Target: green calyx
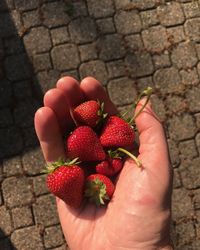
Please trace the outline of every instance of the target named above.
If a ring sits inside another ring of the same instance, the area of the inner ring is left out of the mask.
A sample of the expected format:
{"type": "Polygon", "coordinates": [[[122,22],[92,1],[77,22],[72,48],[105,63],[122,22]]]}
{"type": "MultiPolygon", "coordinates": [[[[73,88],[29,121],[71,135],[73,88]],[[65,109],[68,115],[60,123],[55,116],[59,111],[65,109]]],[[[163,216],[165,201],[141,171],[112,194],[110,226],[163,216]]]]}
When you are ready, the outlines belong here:
{"type": "Polygon", "coordinates": [[[102,123],[102,122],[108,115],[109,114],[104,112],[104,106],[105,108],[104,102],[101,103],[98,99],[97,102],[100,106],[100,108],[97,113],[98,117],[99,115],[99,121],[98,119],[97,124],[102,123]]]}
{"type": "Polygon", "coordinates": [[[124,156],[121,154],[122,153],[117,150],[108,150],[107,153],[108,154],[110,158],[116,158],[120,159],[124,156]]]}
{"type": "Polygon", "coordinates": [[[88,197],[90,201],[94,203],[98,206],[103,205],[105,204],[105,200],[109,200],[110,199],[107,194],[106,189],[106,185],[101,181],[97,178],[91,181],[87,181],[86,185],[86,189],[84,195],[87,199],[88,197]]]}
{"type": "Polygon", "coordinates": [[[67,167],[80,164],[80,161],[77,160],[80,158],[76,158],[72,160],[67,159],[66,162],[64,159],[60,158],[57,161],[49,163],[47,163],[46,168],[41,172],[45,173],[49,173],[48,174],[52,173],[58,168],[61,166],[65,166],[67,167]]]}

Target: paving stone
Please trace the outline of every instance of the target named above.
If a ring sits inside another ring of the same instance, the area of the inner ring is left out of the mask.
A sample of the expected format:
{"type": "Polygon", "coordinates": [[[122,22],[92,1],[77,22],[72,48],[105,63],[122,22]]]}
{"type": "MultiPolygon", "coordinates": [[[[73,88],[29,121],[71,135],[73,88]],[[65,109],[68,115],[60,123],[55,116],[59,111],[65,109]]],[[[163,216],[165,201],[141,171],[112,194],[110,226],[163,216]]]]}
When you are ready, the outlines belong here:
{"type": "Polygon", "coordinates": [[[181,24],[183,23],[185,19],[184,16],[180,3],[174,2],[168,2],[164,5],[162,5],[158,6],[157,10],[157,14],[161,24],[165,26],[172,26],[176,25],[181,24]]]}
{"type": "Polygon", "coordinates": [[[33,179],[33,187],[35,195],[39,196],[40,195],[49,193],[48,192],[48,191],[46,183],[46,175],[42,175],[38,176],[35,176],[33,179]]]}
{"type": "Polygon", "coordinates": [[[93,76],[94,77],[100,81],[103,85],[106,85],[107,83],[108,78],[106,69],[105,64],[103,61],[99,60],[94,60],[96,61],[91,61],[81,64],[79,70],[81,78],[83,78],[89,75],[93,76]]]}
{"type": "Polygon", "coordinates": [[[1,191],[0,193],[0,206],[4,205],[3,204],[3,199],[1,191]]]}
{"type": "Polygon", "coordinates": [[[170,155],[171,162],[173,166],[173,167],[177,167],[180,163],[179,151],[177,143],[173,140],[172,139],[168,139],[167,142],[168,142],[168,146],[170,155]]]}
{"type": "Polygon", "coordinates": [[[69,23],[70,19],[69,15],[67,13],[67,5],[65,2],[61,1],[57,1],[55,2],[50,2],[43,5],[41,9],[43,20],[43,24],[49,28],[56,27],[62,25],[66,25],[69,23]]]}
{"type": "Polygon", "coordinates": [[[32,28],[29,33],[26,34],[23,39],[25,47],[28,53],[28,54],[32,55],[37,53],[48,52],[51,48],[51,42],[49,32],[47,28],[43,27],[38,27],[36,28],[32,28]],[[42,40],[41,38],[42,36],[42,40]]]}
{"type": "Polygon", "coordinates": [[[40,148],[35,148],[37,149],[33,149],[28,152],[27,151],[24,155],[23,153],[22,161],[23,167],[27,174],[31,175],[35,175],[41,173],[41,172],[44,168],[45,167],[45,163],[44,158],[42,152],[40,148]]]}
{"type": "Polygon", "coordinates": [[[4,0],[6,1],[1,1],[0,4],[0,10],[3,11],[1,12],[6,11],[10,9],[13,9],[14,8],[14,4],[13,0],[4,0]]]}
{"type": "Polygon", "coordinates": [[[0,158],[10,157],[11,156],[17,154],[21,152],[23,148],[23,140],[19,129],[15,127],[8,127],[10,128],[6,128],[0,129],[0,138],[3,138],[3,140],[0,140],[0,146],[1,150],[0,151],[0,158]]]}
{"type": "Polygon", "coordinates": [[[182,70],[179,72],[182,80],[182,83],[186,86],[197,85],[199,83],[199,79],[196,67],[193,67],[195,68],[184,70],[182,70]]]}
{"type": "Polygon", "coordinates": [[[200,11],[199,6],[197,1],[191,1],[193,2],[186,3],[182,5],[186,18],[189,18],[196,17],[200,16],[200,11]]]}
{"type": "Polygon", "coordinates": [[[10,17],[12,21],[15,28],[15,31],[16,35],[20,35],[19,36],[23,35],[23,27],[24,29],[21,19],[20,11],[18,10],[14,10],[10,12],[10,17]]]}
{"type": "Polygon", "coordinates": [[[65,244],[62,245],[62,246],[54,248],[54,250],[70,250],[70,248],[65,244]]]}
{"type": "Polygon", "coordinates": [[[89,43],[91,44],[80,45],[79,48],[80,55],[81,61],[85,61],[97,59],[98,55],[97,56],[96,44],[94,43],[89,43]]]}
{"type": "Polygon", "coordinates": [[[9,210],[7,210],[5,206],[0,206],[0,218],[1,216],[0,225],[0,229],[1,227],[0,234],[0,238],[2,238],[8,235],[12,232],[12,228],[11,219],[10,215],[9,210]]]}
{"type": "Polygon", "coordinates": [[[10,109],[6,108],[2,109],[0,109],[0,118],[1,116],[0,123],[0,127],[5,128],[13,124],[13,120],[12,115],[10,109]]]}
{"type": "Polygon", "coordinates": [[[54,225],[59,223],[59,219],[58,219],[55,201],[55,197],[52,195],[43,195],[45,196],[41,196],[36,199],[36,203],[34,204],[33,205],[33,210],[36,223],[37,224],[41,224],[45,226],[47,226],[54,225]]]}
{"type": "Polygon", "coordinates": [[[11,210],[13,223],[14,224],[14,228],[16,229],[21,227],[25,227],[33,225],[33,221],[32,214],[30,207],[24,206],[22,207],[18,207],[14,208],[11,210]]]}
{"type": "Polygon", "coordinates": [[[20,54],[24,52],[25,52],[25,50],[22,38],[18,36],[10,36],[12,37],[5,38],[4,41],[4,50],[6,55],[16,54],[20,54]]]}
{"type": "Polygon", "coordinates": [[[39,2],[41,1],[37,0],[32,0],[28,1],[20,0],[14,0],[15,4],[15,7],[20,10],[22,11],[27,10],[31,10],[38,7],[39,6],[39,2]]]}
{"type": "Polygon", "coordinates": [[[173,64],[179,68],[183,68],[185,69],[192,68],[197,62],[196,52],[194,47],[192,44],[192,43],[187,42],[185,43],[180,43],[177,47],[173,49],[171,57],[173,64]]]}
{"type": "Polygon", "coordinates": [[[166,106],[168,110],[168,114],[170,115],[175,114],[180,114],[187,111],[188,109],[188,105],[186,99],[180,96],[176,95],[171,95],[167,96],[167,97],[165,101],[166,101],[166,106]]]}
{"type": "Polygon", "coordinates": [[[187,221],[183,222],[182,222],[176,225],[176,236],[178,243],[179,246],[183,246],[183,245],[188,243],[192,241],[195,237],[195,231],[194,224],[192,220],[187,221]]]}
{"type": "Polygon", "coordinates": [[[124,45],[127,50],[133,52],[138,51],[140,52],[144,51],[144,47],[143,42],[141,38],[140,34],[135,34],[133,35],[126,35],[124,38],[124,45]]]}
{"type": "Polygon", "coordinates": [[[87,6],[86,5],[86,1],[81,1],[81,0],[79,1],[74,1],[72,4],[73,8],[72,6],[73,10],[72,13],[72,17],[74,17],[87,16],[88,14],[87,6]]]}
{"type": "Polygon", "coordinates": [[[166,110],[163,100],[158,97],[159,96],[153,95],[151,99],[153,109],[158,117],[159,117],[160,120],[163,121],[166,119],[166,110]]]}
{"type": "Polygon", "coordinates": [[[117,31],[115,29],[114,23],[112,18],[102,18],[104,19],[100,19],[96,20],[97,25],[98,29],[99,32],[103,34],[115,33],[113,32],[117,31]]]}
{"type": "Polygon", "coordinates": [[[8,159],[3,160],[3,171],[4,173],[7,177],[17,175],[19,175],[23,173],[22,165],[21,160],[22,159],[18,156],[13,157],[8,159]]]}
{"type": "Polygon", "coordinates": [[[122,76],[124,76],[126,73],[124,62],[121,60],[115,60],[117,61],[112,61],[107,63],[106,65],[108,72],[109,79],[110,78],[114,78],[122,76]]]}
{"type": "Polygon", "coordinates": [[[97,50],[99,53],[99,58],[105,61],[113,60],[122,58],[125,54],[125,50],[123,46],[122,40],[120,35],[116,34],[108,34],[110,35],[106,35],[98,40],[97,45],[97,50]],[[116,52],[117,50],[117,54],[116,52]]]}
{"type": "Polygon", "coordinates": [[[59,70],[66,70],[73,69],[77,68],[80,62],[79,60],[79,56],[77,46],[76,46],[73,44],[64,44],[66,45],[61,45],[57,46],[52,49],[51,54],[53,62],[55,68],[59,70]]]}
{"type": "Polygon", "coordinates": [[[52,68],[51,61],[49,54],[50,53],[43,53],[45,54],[35,55],[33,58],[33,64],[35,71],[46,70],[50,69],[52,68]]]}
{"type": "Polygon", "coordinates": [[[2,239],[0,239],[0,250],[6,250],[4,249],[9,250],[13,250],[12,244],[11,243],[9,237],[2,239]]]}
{"type": "Polygon", "coordinates": [[[196,142],[197,148],[200,154],[200,134],[199,132],[196,136],[195,140],[196,142]]]}
{"type": "Polygon", "coordinates": [[[199,61],[200,59],[200,44],[195,44],[197,54],[199,61]]]}
{"type": "Polygon", "coordinates": [[[179,145],[179,149],[181,154],[181,158],[184,159],[192,159],[198,156],[198,154],[194,140],[188,140],[186,141],[180,142],[179,145]]]}
{"type": "Polygon", "coordinates": [[[141,53],[135,52],[134,54],[130,54],[126,56],[125,61],[127,68],[128,71],[131,76],[131,77],[135,78],[136,77],[140,77],[152,74],[154,70],[154,69],[151,57],[149,53],[141,53]]]}
{"type": "Polygon", "coordinates": [[[179,43],[186,40],[185,33],[184,34],[183,26],[175,26],[177,27],[173,27],[167,28],[167,32],[168,40],[172,46],[177,44],[178,43],[179,43]]]}
{"type": "Polygon", "coordinates": [[[2,38],[7,37],[14,35],[16,35],[17,32],[14,25],[13,26],[13,22],[11,18],[10,17],[10,13],[6,12],[4,13],[0,13],[0,24],[1,36],[2,38]]]}
{"type": "Polygon", "coordinates": [[[142,37],[144,42],[145,48],[153,53],[159,53],[170,46],[170,44],[168,40],[167,33],[165,28],[161,26],[154,26],[146,30],[142,31],[142,37]],[[159,40],[158,38],[159,36],[159,40]]]}
{"type": "Polygon", "coordinates": [[[192,112],[199,112],[200,110],[200,98],[199,100],[200,94],[200,87],[199,85],[195,87],[190,88],[192,89],[187,89],[186,92],[186,96],[189,107],[189,110],[192,112]]]}
{"type": "Polygon", "coordinates": [[[153,58],[154,64],[156,69],[167,67],[171,66],[171,62],[170,59],[169,54],[167,51],[163,53],[158,55],[154,55],[153,58]]]}
{"type": "Polygon", "coordinates": [[[39,250],[43,250],[44,248],[42,242],[41,234],[40,232],[40,228],[36,226],[32,226],[30,227],[26,227],[21,229],[15,230],[11,236],[11,240],[14,244],[17,249],[26,250],[35,250],[35,249],[39,250]]]}
{"type": "Polygon", "coordinates": [[[111,0],[103,0],[98,2],[98,5],[97,2],[94,0],[87,0],[87,2],[89,13],[90,15],[95,17],[96,18],[104,17],[109,16],[111,16],[114,12],[114,8],[113,1],[111,0]]]}
{"type": "Polygon", "coordinates": [[[152,8],[156,6],[158,2],[155,0],[146,0],[145,2],[140,0],[133,0],[135,1],[129,0],[122,0],[124,1],[119,0],[115,0],[115,4],[117,9],[125,9],[129,10],[130,9],[134,9],[136,8],[141,9],[143,10],[152,8]]]}
{"type": "Polygon", "coordinates": [[[195,117],[197,128],[200,129],[200,113],[196,113],[198,114],[195,114],[195,117]]]}
{"type": "Polygon", "coordinates": [[[65,25],[64,27],[60,27],[56,28],[50,30],[51,34],[51,38],[52,38],[53,45],[57,45],[65,43],[69,41],[70,41],[70,39],[67,27],[65,25]]]}
{"type": "Polygon", "coordinates": [[[63,72],[60,74],[60,77],[69,76],[73,77],[79,81],[81,80],[79,74],[78,70],[71,70],[63,72]]]}
{"type": "Polygon", "coordinates": [[[36,111],[39,107],[39,103],[35,100],[33,99],[28,100],[30,101],[22,101],[17,104],[14,110],[14,116],[15,124],[20,127],[25,128],[25,127],[29,127],[33,124],[34,116],[34,115],[36,111]]]}
{"type": "Polygon", "coordinates": [[[173,190],[172,201],[172,218],[177,221],[181,219],[182,218],[189,218],[193,215],[193,211],[192,202],[191,200],[189,191],[188,191],[183,188],[178,188],[180,189],[175,189],[173,190]]]}
{"type": "Polygon", "coordinates": [[[121,11],[117,12],[115,16],[114,15],[114,19],[116,27],[118,33],[123,34],[139,33],[142,27],[142,26],[141,22],[140,17],[137,11],[133,10],[129,11],[121,11]]]}
{"type": "Polygon", "coordinates": [[[22,16],[23,23],[26,28],[29,28],[41,25],[42,21],[41,20],[40,13],[38,9],[37,9],[35,10],[34,10],[26,12],[23,13],[22,16]]]}
{"type": "Polygon", "coordinates": [[[72,40],[77,44],[92,42],[96,39],[97,35],[97,31],[95,22],[94,21],[94,20],[89,17],[85,17],[83,18],[81,17],[70,22],[69,27],[69,32],[72,40]]]}
{"type": "Polygon", "coordinates": [[[194,207],[195,210],[200,209],[200,189],[195,189],[197,190],[193,190],[193,195],[194,195],[193,199],[194,207]]]}
{"type": "Polygon", "coordinates": [[[180,174],[178,169],[174,169],[173,172],[174,172],[173,181],[173,187],[174,189],[179,188],[182,186],[181,179],[180,178],[180,174]]]}
{"type": "Polygon", "coordinates": [[[10,208],[31,203],[33,200],[32,188],[32,184],[31,180],[25,177],[9,177],[4,180],[2,184],[2,188],[4,200],[6,205],[10,208]]]}
{"type": "Polygon", "coordinates": [[[62,244],[63,244],[64,240],[62,235],[62,231],[60,226],[58,225],[59,226],[54,226],[46,228],[45,227],[44,236],[44,244],[46,248],[56,247],[62,244]]]}
{"type": "Polygon", "coordinates": [[[155,25],[159,23],[159,21],[157,17],[157,14],[156,9],[151,9],[153,10],[148,10],[140,12],[140,16],[141,16],[143,28],[147,28],[151,26],[155,25]]]}
{"type": "Polygon", "coordinates": [[[127,77],[123,77],[118,79],[112,80],[108,83],[108,87],[107,87],[109,95],[112,101],[117,105],[125,105],[131,103],[135,100],[137,95],[136,86],[134,81],[127,77]],[[117,93],[121,93],[120,95],[117,93]]]}
{"type": "Polygon", "coordinates": [[[22,128],[22,132],[24,144],[24,147],[25,149],[29,149],[31,147],[39,146],[39,140],[38,140],[34,126],[32,126],[28,128],[22,128]]]}
{"type": "Polygon", "coordinates": [[[199,33],[200,27],[200,18],[192,18],[194,19],[189,19],[185,22],[184,26],[186,34],[192,41],[200,42],[200,31],[199,33]]]}
{"type": "Polygon", "coordinates": [[[138,88],[139,94],[141,92],[148,87],[148,86],[153,88],[153,90],[155,86],[154,85],[153,80],[152,82],[152,77],[150,76],[146,77],[144,77],[136,80],[137,86],[137,90],[138,88]]]}
{"type": "Polygon", "coordinates": [[[32,92],[31,87],[30,80],[26,80],[24,81],[14,82],[16,83],[12,84],[14,97],[19,100],[23,100],[28,99],[32,97],[32,92]]]}
{"type": "Polygon", "coordinates": [[[13,55],[6,57],[5,62],[5,67],[7,78],[12,81],[12,80],[15,81],[23,80],[31,77],[31,68],[30,63],[26,54],[21,54],[17,55],[13,55]]]}

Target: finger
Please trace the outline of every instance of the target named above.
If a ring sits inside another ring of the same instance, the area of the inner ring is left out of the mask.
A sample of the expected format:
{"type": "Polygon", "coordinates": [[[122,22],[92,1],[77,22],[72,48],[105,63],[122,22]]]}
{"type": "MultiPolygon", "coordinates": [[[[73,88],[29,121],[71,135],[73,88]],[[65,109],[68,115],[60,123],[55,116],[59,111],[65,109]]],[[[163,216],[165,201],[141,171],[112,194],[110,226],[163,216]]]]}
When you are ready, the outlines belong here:
{"type": "Polygon", "coordinates": [[[59,126],[60,126],[62,132],[66,132],[66,130],[71,128],[73,125],[73,121],[71,117],[70,112],[69,106],[63,93],[60,89],[55,88],[50,90],[45,94],[44,99],[44,106],[47,107],[51,108],[54,112],[57,118],[59,126]]]}
{"type": "Polygon", "coordinates": [[[97,99],[104,103],[105,107],[105,112],[109,113],[111,115],[118,113],[117,109],[113,103],[111,101],[108,95],[101,84],[95,78],[91,77],[85,77],[81,82],[80,87],[83,92],[88,100],[97,100],[97,99]]]}
{"type": "Polygon", "coordinates": [[[71,108],[75,107],[81,103],[85,100],[84,94],[80,88],[79,84],[77,80],[71,77],[67,76],[68,77],[64,77],[59,80],[58,80],[57,84],[57,88],[61,90],[65,96],[67,102],[71,108]]]}
{"type": "Polygon", "coordinates": [[[38,137],[42,150],[44,157],[47,162],[50,162],[58,160],[60,158],[65,158],[65,153],[62,136],[59,125],[58,124],[57,118],[55,114],[51,108],[47,107],[42,107],[35,113],[35,117],[34,120],[36,133],[38,137]]]}

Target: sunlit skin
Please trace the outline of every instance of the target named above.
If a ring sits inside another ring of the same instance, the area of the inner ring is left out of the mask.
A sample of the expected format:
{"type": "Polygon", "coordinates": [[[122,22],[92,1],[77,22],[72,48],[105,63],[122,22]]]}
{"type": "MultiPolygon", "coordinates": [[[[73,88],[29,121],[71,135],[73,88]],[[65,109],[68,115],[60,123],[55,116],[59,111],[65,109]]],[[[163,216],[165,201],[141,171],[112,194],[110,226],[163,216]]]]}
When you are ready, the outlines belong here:
{"type": "MultiPolygon", "coordinates": [[[[97,207],[91,204],[84,204],[80,209],[73,209],[69,207],[60,199],[56,199],[58,212],[63,232],[67,242],[71,250],[154,250],[161,249],[165,250],[172,249],[170,245],[169,227],[171,220],[171,200],[172,178],[172,171],[169,159],[167,143],[162,125],[152,110],[149,103],[141,114],[136,119],[136,123],[139,133],[139,138],[140,144],[138,157],[142,163],[142,168],[138,168],[132,159],[127,159],[117,181],[115,191],[113,196],[107,207],[97,207]]],[[[66,157],[62,136],[64,132],[69,131],[73,128],[74,124],[70,112],[74,107],[86,100],[97,99],[104,101],[106,111],[110,114],[117,114],[117,109],[111,101],[101,85],[97,80],[91,77],[87,77],[79,83],[72,77],[64,77],[59,80],[54,88],[48,91],[44,97],[44,107],[42,107],[35,113],[35,127],[46,162],[56,161],[60,157],[66,157]]],[[[145,100],[141,100],[137,106],[136,112],[140,109],[145,100]]]]}

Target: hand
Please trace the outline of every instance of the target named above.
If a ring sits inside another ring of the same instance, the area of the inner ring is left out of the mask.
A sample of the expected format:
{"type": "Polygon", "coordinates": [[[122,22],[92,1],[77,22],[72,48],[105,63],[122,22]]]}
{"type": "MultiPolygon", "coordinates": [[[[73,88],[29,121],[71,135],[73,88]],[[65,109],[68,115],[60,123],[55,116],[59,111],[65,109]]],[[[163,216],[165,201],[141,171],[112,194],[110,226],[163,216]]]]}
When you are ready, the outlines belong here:
{"type": "MultiPolygon", "coordinates": [[[[89,204],[79,209],[73,209],[69,207],[60,199],[56,199],[59,217],[64,235],[71,250],[131,250],[135,249],[139,250],[143,250],[171,249],[169,232],[171,209],[172,172],[169,159],[167,145],[162,125],[156,117],[151,108],[150,103],[136,119],[136,123],[139,133],[140,146],[139,149],[139,158],[144,168],[138,168],[133,160],[129,159],[125,162],[124,167],[119,176],[113,197],[107,207],[97,208],[94,204],[89,204]]],[[[79,85],[77,81],[70,77],[63,77],[57,83],[56,88],[49,90],[44,97],[44,106],[37,111],[35,115],[35,127],[46,162],[56,161],[59,157],[65,157],[65,151],[62,136],[64,131],[72,129],[74,125],[70,113],[70,109],[76,106],[85,100],[94,99],[98,99],[104,102],[106,111],[111,114],[115,114],[117,110],[98,81],[91,77],[84,78],[79,85]]],[[[137,106],[136,111],[141,108],[142,100],[137,106]]]]}

